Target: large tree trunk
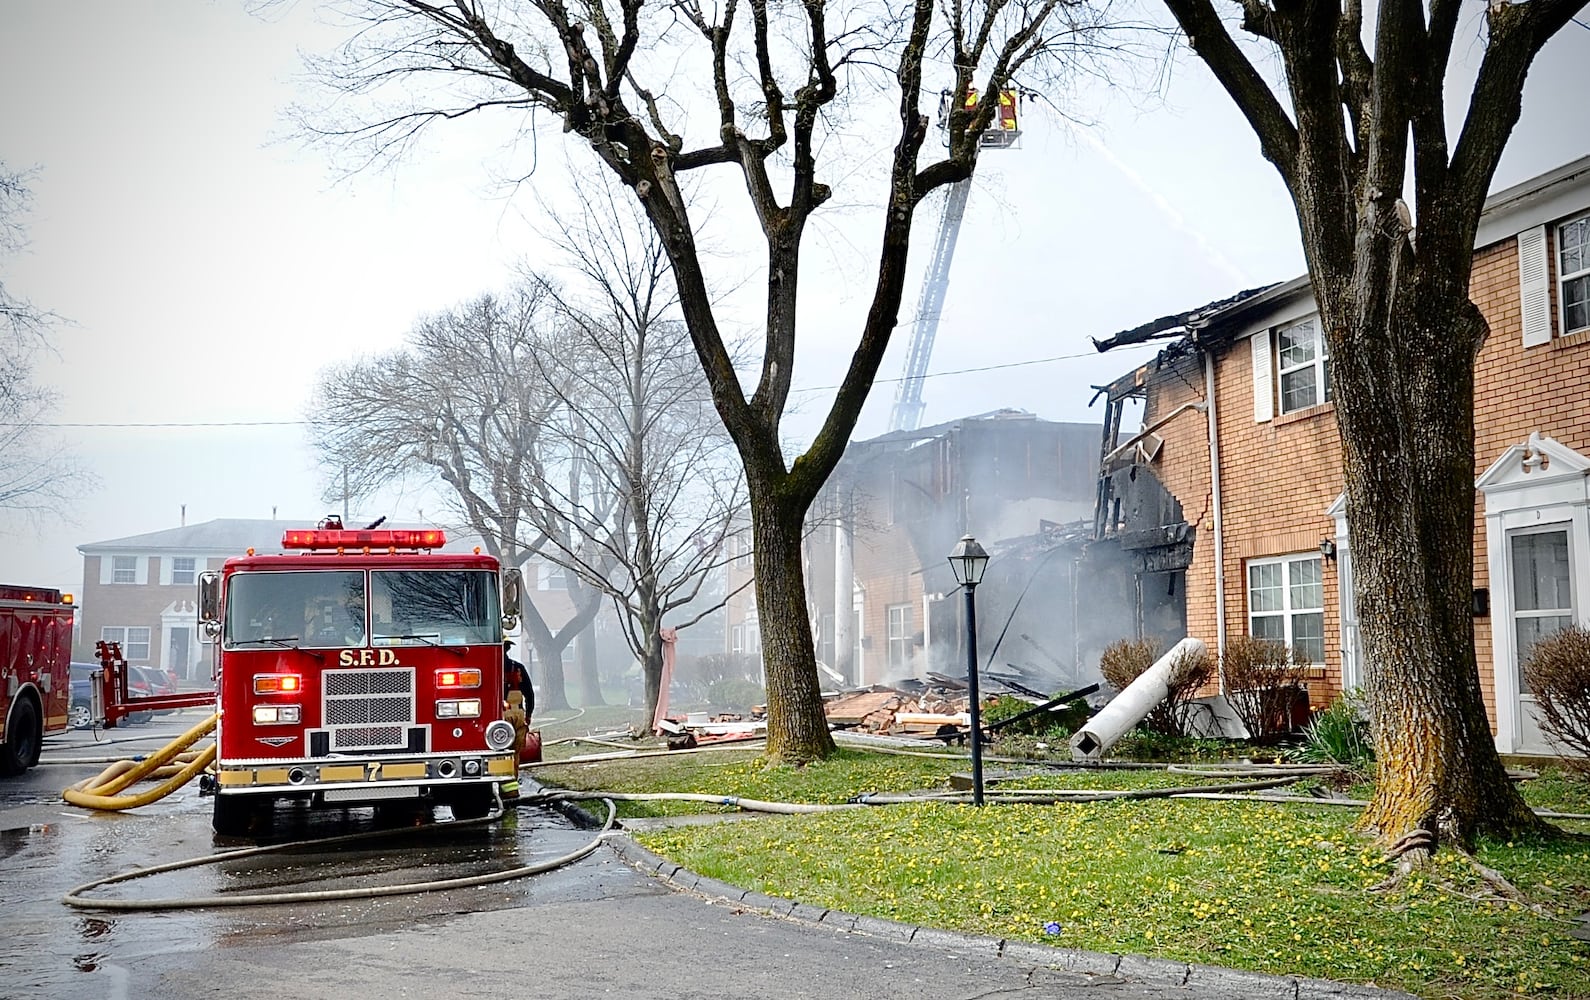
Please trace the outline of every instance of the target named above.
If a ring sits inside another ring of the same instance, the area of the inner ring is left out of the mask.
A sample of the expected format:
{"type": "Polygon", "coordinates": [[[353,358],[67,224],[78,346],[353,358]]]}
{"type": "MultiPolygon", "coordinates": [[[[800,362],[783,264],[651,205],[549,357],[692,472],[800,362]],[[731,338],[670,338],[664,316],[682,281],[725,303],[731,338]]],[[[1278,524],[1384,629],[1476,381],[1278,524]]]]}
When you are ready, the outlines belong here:
{"type": "Polygon", "coordinates": [[[755,547],[754,554],[755,585],[768,704],[768,757],[797,764],[827,757],[835,748],[823,707],[807,610],[801,551],[804,508],[789,502],[753,477],[749,482],[755,547]]]}
{"type": "Polygon", "coordinates": [[[582,630],[576,639],[576,655],[580,685],[580,699],[582,707],[601,706],[606,704],[601,688],[595,626],[594,620],[582,630]]]}
{"type": "Polygon", "coordinates": [[[661,696],[661,682],[663,667],[663,646],[658,626],[659,616],[642,614],[641,619],[645,642],[641,658],[644,690],[646,726],[654,719],[661,696]]]}
{"type": "MultiPolygon", "coordinates": [[[[1467,300],[1467,275],[1436,274],[1433,290],[1412,282],[1400,292],[1377,286],[1361,271],[1353,281],[1316,283],[1331,345],[1336,414],[1341,434],[1356,597],[1365,649],[1369,700],[1378,768],[1375,797],[1360,822],[1389,843],[1415,832],[1405,846],[1433,850],[1435,839],[1466,846],[1475,831],[1507,837],[1541,826],[1505,774],[1486,717],[1476,662],[1472,613],[1474,489],[1474,352],[1484,321],[1467,300]]],[[[1421,261],[1435,272],[1452,268],[1421,261]]]]}
{"type": "Polygon", "coordinates": [[[562,646],[557,644],[549,635],[544,637],[532,634],[531,641],[536,663],[540,666],[540,683],[537,689],[537,707],[539,711],[554,710],[570,710],[572,706],[568,702],[566,683],[562,663],[562,646]]]}

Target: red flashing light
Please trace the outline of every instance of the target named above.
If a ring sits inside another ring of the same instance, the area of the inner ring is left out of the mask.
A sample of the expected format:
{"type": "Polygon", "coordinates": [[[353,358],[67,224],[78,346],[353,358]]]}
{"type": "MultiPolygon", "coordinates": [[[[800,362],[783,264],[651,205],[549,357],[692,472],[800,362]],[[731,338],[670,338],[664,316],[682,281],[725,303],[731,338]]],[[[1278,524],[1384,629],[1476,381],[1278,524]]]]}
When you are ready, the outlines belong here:
{"type": "Polygon", "coordinates": [[[482,673],[479,669],[471,668],[457,670],[447,669],[436,671],[437,684],[439,688],[471,687],[480,687],[482,679],[482,673]]]}
{"type": "Polygon", "coordinates": [[[408,550],[441,548],[446,542],[445,532],[440,529],[394,529],[361,531],[357,530],[291,529],[284,532],[282,544],[283,549],[335,549],[339,554],[351,549],[368,553],[373,549],[408,550]]]}
{"type": "Polygon", "coordinates": [[[253,678],[253,688],[255,694],[289,694],[298,692],[301,688],[301,676],[292,674],[256,674],[253,678]]]}

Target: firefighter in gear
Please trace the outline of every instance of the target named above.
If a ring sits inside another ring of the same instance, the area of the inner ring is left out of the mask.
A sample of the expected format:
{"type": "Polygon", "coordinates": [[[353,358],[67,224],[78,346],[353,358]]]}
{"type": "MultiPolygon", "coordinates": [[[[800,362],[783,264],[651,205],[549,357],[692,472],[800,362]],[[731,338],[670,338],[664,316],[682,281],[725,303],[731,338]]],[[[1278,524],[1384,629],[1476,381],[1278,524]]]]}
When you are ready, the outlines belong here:
{"type": "MultiPolygon", "coordinates": [[[[534,692],[528,669],[521,663],[511,657],[512,640],[506,640],[504,644],[504,675],[506,710],[503,718],[514,726],[516,734],[515,745],[518,749],[519,763],[541,760],[539,733],[529,731],[529,720],[534,708],[534,692]]],[[[516,779],[501,786],[505,798],[518,798],[519,785],[516,779]]]]}
{"type": "Polygon", "coordinates": [[[504,640],[504,666],[505,698],[513,692],[518,691],[522,696],[524,712],[527,720],[533,714],[535,703],[535,694],[527,667],[511,657],[512,640],[504,640]]]}

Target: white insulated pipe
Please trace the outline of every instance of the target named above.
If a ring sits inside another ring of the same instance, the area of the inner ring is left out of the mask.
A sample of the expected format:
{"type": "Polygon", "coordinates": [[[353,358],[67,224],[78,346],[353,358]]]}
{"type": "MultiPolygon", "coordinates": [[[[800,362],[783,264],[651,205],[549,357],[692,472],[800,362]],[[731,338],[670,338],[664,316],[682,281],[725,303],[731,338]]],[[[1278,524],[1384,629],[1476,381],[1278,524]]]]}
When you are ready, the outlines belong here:
{"type": "Polygon", "coordinates": [[[1097,761],[1116,742],[1169,695],[1172,670],[1183,655],[1198,656],[1206,652],[1205,644],[1197,638],[1187,637],[1182,639],[1096,714],[1070,739],[1073,761],[1097,761]]]}

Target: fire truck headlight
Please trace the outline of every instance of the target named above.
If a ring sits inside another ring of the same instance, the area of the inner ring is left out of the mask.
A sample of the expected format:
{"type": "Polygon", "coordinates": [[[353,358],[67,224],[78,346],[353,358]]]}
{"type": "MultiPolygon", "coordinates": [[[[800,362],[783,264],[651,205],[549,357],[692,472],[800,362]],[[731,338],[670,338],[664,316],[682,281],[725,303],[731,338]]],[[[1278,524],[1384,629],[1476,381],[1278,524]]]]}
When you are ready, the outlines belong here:
{"type": "Polygon", "coordinates": [[[478,718],[481,713],[481,699],[458,699],[456,700],[441,700],[436,702],[436,718],[478,718]]]}
{"type": "Polygon", "coordinates": [[[269,705],[267,706],[256,706],[253,710],[253,721],[257,724],[265,725],[274,724],[297,724],[300,720],[300,706],[294,705],[269,705]]]}
{"type": "Polygon", "coordinates": [[[515,730],[511,723],[502,720],[498,720],[489,724],[485,733],[485,740],[488,748],[494,751],[506,750],[511,746],[515,735],[515,730]]]}

